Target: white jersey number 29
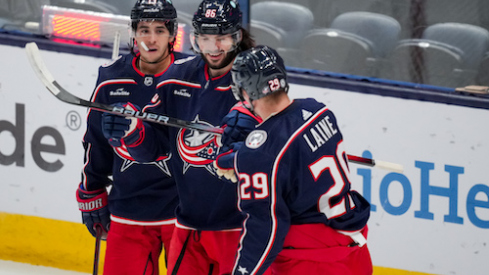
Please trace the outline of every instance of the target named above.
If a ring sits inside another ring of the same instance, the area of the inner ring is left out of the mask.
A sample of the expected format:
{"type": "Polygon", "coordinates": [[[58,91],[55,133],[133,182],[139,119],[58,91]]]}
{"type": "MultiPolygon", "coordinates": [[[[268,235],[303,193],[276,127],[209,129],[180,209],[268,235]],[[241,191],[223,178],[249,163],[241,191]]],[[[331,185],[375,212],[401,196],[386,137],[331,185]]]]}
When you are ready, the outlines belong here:
{"type": "Polygon", "coordinates": [[[315,180],[317,181],[323,172],[329,171],[330,174],[334,182],[330,189],[319,198],[319,210],[326,215],[328,219],[334,218],[342,215],[346,213],[346,199],[350,199],[350,207],[354,206],[350,196],[342,197],[339,202],[333,205],[331,201],[342,194],[349,194],[344,192],[344,188],[348,187],[349,182],[348,176],[349,172],[347,164],[343,157],[345,153],[342,141],[338,145],[336,152],[336,157],[339,161],[340,166],[339,168],[333,156],[324,156],[309,166],[311,172],[315,180]],[[347,178],[346,177],[347,183],[341,175],[341,169],[342,169],[347,178]]]}

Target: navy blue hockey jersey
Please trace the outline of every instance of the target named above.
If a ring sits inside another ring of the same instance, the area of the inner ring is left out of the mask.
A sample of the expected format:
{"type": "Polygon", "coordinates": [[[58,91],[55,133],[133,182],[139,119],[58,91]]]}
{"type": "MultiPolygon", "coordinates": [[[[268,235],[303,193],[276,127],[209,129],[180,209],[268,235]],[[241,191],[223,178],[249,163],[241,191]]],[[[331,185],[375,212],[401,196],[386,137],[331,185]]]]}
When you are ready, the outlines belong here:
{"type": "MultiPolygon", "coordinates": [[[[125,146],[117,147],[112,147],[103,135],[101,127],[101,112],[90,110],[87,119],[87,129],[83,141],[85,152],[84,165],[82,173],[82,182],[86,190],[94,190],[102,188],[113,183],[109,196],[109,208],[112,218],[124,223],[161,224],[174,222],[175,216],[174,212],[178,201],[176,186],[167,162],[174,156],[170,154],[162,154],[150,162],[138,162],[129,155],[125,146]]],[[[97,83],[91,99],[94,102],[109,104],[130,102],[142,108],[151,103],[156,91],[157,84],[166,78],[166,71],[156,75],[146,75],[136,68],[136,58],[128,54],[109,64],[100,67],[97,83]]],[[[171,54],[172,61],[188,56],[180,53],[171,54]]]]}
{"type": "Polygon", "coordinates": [[[250,274],[262,274],[281,250],[290,225],[317,223],[323,223],[337,230],[352,232],[362,229],[368,221],[371,206],[362,196],[355,191],[350,190],[349,171],[343,140],[334,115],[325,105],[312,99],[299,99],[294,101],[284,110],[266,120],[247,136],[245,143],[237,153],[235,157],[236,168],[239,176],[239,204],[242,211],[247,214],[244,224],[244,229],[234,274],[241,274],[245,269],[250,274]]]}
{"type": "MultiPolygon", "coordinates": [[[[182,129],[151,124],[152,127],[147,128],[144,139],[138,146],[130,149],[130,153],[137,159],[152,160],[166,150],[170,150],[172,157],[170,161],[179,193],[180,202],[176,212],[178,224],[200,230],[218,230],[237,229],[241,228],[242,216],[237,206],[237,199],[236,186],[219,179],[212,163],[217,155],[219,149],[216,135],[196,130],[182,129]]],[[[199,55],[180,62],[175,62],[168,72],[172,76],[162,82],[159,88],[160,103],[147,111],[168,115],[172,117],[218,127],[222,119],[237,102],[234,97],[231,90],[231,76],[230,72],[215,78],[209,78],[207,65],[199,55]]]]}

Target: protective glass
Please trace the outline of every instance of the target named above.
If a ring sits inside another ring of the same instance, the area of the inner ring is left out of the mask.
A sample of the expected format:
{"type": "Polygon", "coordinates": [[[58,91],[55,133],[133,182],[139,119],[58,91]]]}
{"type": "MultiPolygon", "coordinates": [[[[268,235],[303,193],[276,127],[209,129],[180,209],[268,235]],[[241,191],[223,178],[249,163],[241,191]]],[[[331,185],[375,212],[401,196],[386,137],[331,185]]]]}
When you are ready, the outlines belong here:
{"type": "Polygon", "coordinates": [[[193,49],[198,53],[209,53],[230,52],[235,50],[241,41],[241,30],[231,34],[222,35],[200,34],[195,34],[193,31],[190,35],[190,39],[193,49]]]}

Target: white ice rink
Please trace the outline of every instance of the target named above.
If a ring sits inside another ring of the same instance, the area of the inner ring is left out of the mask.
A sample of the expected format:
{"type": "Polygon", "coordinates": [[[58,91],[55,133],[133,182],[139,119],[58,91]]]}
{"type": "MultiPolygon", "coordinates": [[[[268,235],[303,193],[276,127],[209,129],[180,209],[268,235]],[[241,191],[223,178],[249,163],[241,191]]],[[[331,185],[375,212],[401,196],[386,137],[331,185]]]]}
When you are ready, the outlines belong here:
{"type": "Polygon", "coordinates": [[[86,275],[89,273],[83,273],[71,271],[64,270],[53,268],[41,266],[37,266],[28,264],[9,261],[0,260],[0,275],[86,275]]]}

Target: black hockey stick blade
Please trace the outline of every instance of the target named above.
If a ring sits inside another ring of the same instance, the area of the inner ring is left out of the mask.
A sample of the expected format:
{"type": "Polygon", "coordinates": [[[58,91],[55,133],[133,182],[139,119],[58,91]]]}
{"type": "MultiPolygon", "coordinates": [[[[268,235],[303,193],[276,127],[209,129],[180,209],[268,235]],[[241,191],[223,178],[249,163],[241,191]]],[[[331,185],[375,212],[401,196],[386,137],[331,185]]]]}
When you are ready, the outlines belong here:
{"type": "Polygon", "coordinates": [[[93,273],[93,275],[97,275],[98,273],[99,260],[100,252],[100,245],[103,233],[103,230],[101,225],[97,224],[95,225],[96,233],[96,239],[94,256],[93,273]]]}
{"type": "MultiPolygon", "coordinates": [[[[88,101],[80,98],[70,93],[60,85],[57,82],[45,65],[43,61],[36,43],[32,42],[25,45],[27,56],[35,73],[49,91],[60,100],[67,103],[90,108],[100,111],[130,117],[138,118],[147,121],[174,127],[192,129],[212,133],[218,135],[223,134],[223,129],[218,127],[214,127],[202,124],[182,120],[162,115],[147,112],[130,110],[125,108],[88,101]]],[[[403,169],[402,165],[376,160],[350,155],[348,155],[348,160],[355,163],[384,169],[396,172],[402,173],[403,169]]]]}
{"type": "Polygon", "coordinates": [[[51,93],[60,100],[67,103],[79,106],[87,107],[96,110],[124,116],[138,118],[147,121],[174,127],[191,129],[208,132],[216,134],[222,134],[222,129],[220,128],[182,120],[162,115],[147,112],[130,110],[125,108],[88,101],[80,98],[72,94],[62,87],[55,79],[45,65],[42,59],[38,48],[36,42],[26,43],[25,47],[28,59],[33,69],[37,76],[51,93]]]}

